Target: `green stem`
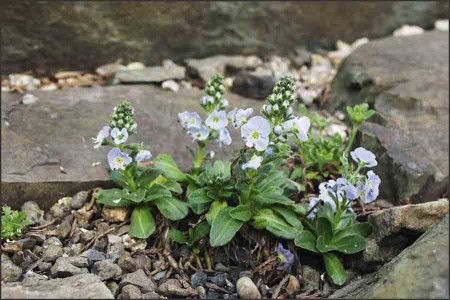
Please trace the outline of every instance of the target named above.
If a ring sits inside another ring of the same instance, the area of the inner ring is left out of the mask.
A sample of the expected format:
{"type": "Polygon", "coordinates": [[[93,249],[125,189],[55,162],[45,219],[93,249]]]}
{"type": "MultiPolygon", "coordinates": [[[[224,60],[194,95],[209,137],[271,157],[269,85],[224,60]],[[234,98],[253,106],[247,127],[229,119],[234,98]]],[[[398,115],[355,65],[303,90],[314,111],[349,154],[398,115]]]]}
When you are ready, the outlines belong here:
{"type": "Polygon", "coordinates": [[[206,155],[205,154],[205,150],[206,144],[201,142],[199,142],[198,145],[198,150],[195,157],[193,161],[193,171],[195,175],[198,175],[198,171],[200,168],[201,167],[206,155]]]}
{"type": "Polygon", "coordinates": [[[348,158],[348,156],[354,142],[354,140],[356,136],[356,134],[359,128],[358,126],[354,125],[354,126],[350,134],[349,140],[346,148],[344,154],[345,152],[345,157],[348,158]]]}
{"type": "Polygon", "coordinates": [[[197,254],[194,254],[196,261],[197,264],[199,269],[201,269],[199,270],[203,269],[200,258],[197,254]]]}
{"type": "Polygon", "coordinates": [[[124,175],[126,178],[126,180],[130,189],[130,192],[135,192],[137,188],[136,183],[134,181],[133,177],[128,170],[124,170],[124,175]]]}
{"type": "Polygon", "coordinates": [[[208,272],[212,272],[213,271],[211,261],[211,259],[207,251],[204,251],[204,255],[206,262],[207,266],[207,270],[208,272]]]}

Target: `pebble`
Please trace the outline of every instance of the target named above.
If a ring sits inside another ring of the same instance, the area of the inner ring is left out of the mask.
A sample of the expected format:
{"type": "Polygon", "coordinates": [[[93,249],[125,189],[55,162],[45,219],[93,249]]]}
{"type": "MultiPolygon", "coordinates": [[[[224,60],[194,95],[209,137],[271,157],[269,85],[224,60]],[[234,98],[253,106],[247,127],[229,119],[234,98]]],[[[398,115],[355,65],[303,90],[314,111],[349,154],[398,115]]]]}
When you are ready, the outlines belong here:
{"type": "Polygon", "coordinates": [[[156,273],[152,278],[155,282],[159,283],[163,278],[164,280],[165,274],[166,276],[166,271],[163,271],[156,273]]]}
{"type": "Polygon", "coordinates": [[[204,287],[202,286],[200,286],[195,289],[198,294],[198,298],[201,299],[207,299],[206,291],[204,287]]]}
{"type": "Polygon", "coordinates": [[[84,206],[88,199],[89,192],[87,191],[81,191],[74,195],[71,202],[71,208],[76,210],[79,209],[84,206]]]}
{"type": "Polygon", "coordinates": [[[70,213],[71,209],[71,203],[72,197],[66,197],[59,199],[58,202],[53,205],[50,209],[50,213],[53,217],[58,218],[62,218],[66,215],[70,213]]]}
{"type": "Polygon", "coordinates": [[[209,277],[209,281],[215,284],[220,287],[224,287],[227,283],[227,274],[225,273],[217,273],[215,276],[211,277],[209,277]]]}
{"type": "Polygon", "coordinates": [[[155,291],[156,287],[155,283],[148,277],[142,269],[138,269],[138,270],[132,273],[125,274],[123,277],[121,283],[120,281],[120,286],[124,286],[130,284],[136,286],[144,293],[152,291],[155,291]]]}
{"type": "Polygon", "coordinates": [[[41,256],[43,254],[44,248],[41,246],[38,245],[33,248],[33,253],[37,256],[41,256]]]}
{"type": "Polygon", "coordinates": [[[108,239],[108,243],[111,244],[118,244],[122,243],[122,238],[120,236],[111,234],[109,234],[107,235],[108,239]]]}
{"type": "Polygon", "coordinates": [[[71,264],[68,259],[64,257],[61,257],[56,260],[55,264],[51,267],[51,273],[53,277],[58,278],[63,278],[72,276],[84,273],[81,269],[71,264]]]}
{"type": "Polygon", "coordinates": [[[95,275],[99,276],[102,281],[106,281],[111,279],[116,280],[120,279],[121,274],[122,276],[122,271],[120,267],[113,262],[113,261],[109,259],[104,259],[106,260],[99,261],[93,264],[92,270],[91,270],[95,275]]]}
{"type": "Polygon", "coordinates": [[[109,256],[108,258],[114,261],[115,262],[117,262],[125,252],[125,249],[123,244],[121,243],[119,244],[114,244],[110,245],[109,256]]]}
{"type": "Polygon", "coordinates": [[[266,284],[261,284],[259,288],[259,290],[263,298],[269,298],[266,296],[268,296],[270,289],[266,284]]]}
{"type": "Polygon", "coordinates": [[[409,25],[406,24],[399,28],[394,31],[393,34],[394,37],[403,36],[407,36],[416,35],[424,33],[424,29],[418,26],[412,25],[413,26],[409,25]]]}
{"type": "Polygon", "coordinates": [[[239,272],[239,274],[238,278],[245,277],[251,277],[252,273],[251,271],[246,271],[248,270],[239,272]]]}
{"type": "Polygon", "coordinates": [[[16,241],[17,244],[19,244],[22,250],[29,249],[33,249],[37,242],[35,239],[29,238],[24,238],[26,239],[21,239],[16,241]]]}
{"type": "Polygon", "coordinates": [[[112,281],[111,281],[106,284],[106,285],[111,292],[111,293],[115,298],[118,294],[120,289],[118,284],[116,282],[112,281]]]}
{"type": "Polygon", "coordinates": [[[191,289],[186,289],[181,286],[180,282],[176,279],[168,279],[168,280],[161,284],[158,288],[158,292],[166,296],[175,297],[184,297],[197,296],[198,293],[195,290],[191,289]]]}
{"type": "Polygon", "coordinates": [[[434,26],[436,30],[445,31],[449,31],[449,20],[447,19],[443,20],[439,20],[435,21],[435,22],[434,26]]]}
{"type": "Polygon", "coordinates": [[[127,234],[122,237],[122,238],[124,245],[126,249],[132,251],[130,252],[134,252],[138,250],[145,250],[147,243],[145,240],[141,239],[134,239],[127,234]]]}
{"type": "Polygon", "coordinates": [[[261,295],[258,289],[252,280],[248,277],[240,277],[236,284],[236,289],[238,294],[240,298],[245,299],[261,299],[261,295]]]}
{"type": "Polygon", "coordinates": [[[89,262],[87,258],[85,257],[79,256],[75,256],[73,257],[68,257],[67,260],[73,265],[80,268],[87,267],[89,266],[89,262]]]}
{"type": "Polygon", "coordinates": [[[86,257],[88,260],[90,266],[96,262],[101,261],[106,259],[106,257],[105,253],[97,251],[98,250],[89,249],[81,254],[82,257],[86,257]]]}
{"type": "Polygon", "coordinates": [[[214,268],[216,271],[221,272],[229,272],[231,269],[228,267],[227,267],[221,263],[217,263],[214,268]]]}
{"type": "Polygon", "coordinates": [[[26,105],[29,105],[34,103],[39,100],[38,99],[37,97],[31,94],[25,94],[22,98],[22,103],[26,105]]]}
{"type": "Polygon", "coordinates": [[[173,92],[177,93],[179,90],[179,84],[173,80],[166,80],[168,81],[164,81],[161,86],[163,88],[161,89],[171,90],[173,92]]]}
{"type": "Polygon", "coordinates": [[[206,295],[206,299],[218,299],[219,297],[219,296],[218,292],[213,289],[209,288],[211,289],[208,289],[208,291],[206,295]]]}
{"type": "Polygon", "coordinates": [[[162,299],[166,297],[161,297],[158,293],[154,292],[149,292],[144,294],[143,294],[141,299],[162,299]]]}
{"type": "Polygon", "coordinates": [[[20,278],[22,274],[22,268],[21,268],[13,263],[9,256],[5,254],[1,254],[1,280],[4,282],[11,282],[18,281],[20,278]]]}
{"type": "Polygon", "coordinates": [[[320,273],[315,269],[307,265],[303,265],[303,269],[302,278],[306,288],[307,287],[308,287],[312,289],[316,289],[319,288],[320,277],[320,273]]]}
{"type": "Polygon", "coordinates": [[[52,263],[44,262],[39,262],[38,265],[38,269],[43,272],[46,271],[50,270],[52,266],[52,263]]]}
{"type": "Polygon", "coordinates": [[[43,216],[44,218],[44,211],[40,209],[39,205],[34,201],[27,201],[22,205],[21,210],[26,214],[28,219],[34,224],[40,224],[44,221],[43,216]]]}
{"type": "Polygon", "coordinates": [[[73,220],[73,215],[69,215],[65,217],[64,218],[60,225],[57,227],[56,232],[57,236],[62,239],[66,238],[69,234],[71,232],[73,220]]]}
{"type": "Polygon", "coordinates": [[[208,275],[203,271],[196,271],[191,277],[190,283],[191,287],[195,289],[196,288],[202,286],[203,286],[206,284],[208,277],[208,275]]]}
{"type": "Polygon", "coordinates": [[[127,67],[123,65],[116,63],[112,63],[104,65],[103,65],[99,67],[96,69],[96,73],[102,76],[107,77],[111,76],[116,72],[120,71],[127,70],[127,67]]]}
{"type": "Polygon", "coordinates": [[[63,255],[63,251],[61,246],[59,245],[55,245],[51,244],[44,250],[43,257],[43,261],[46,262],[53,262],[63,255]]]}
{"type": "Polygon", "coordinates": [[[83,244],[79,243],[75,243],[77,244],[74,244],[69,247],[64,247],[63,249],[64,253],[68,255],[69,256],[76,256],[80,255],[81,252],[83,247],[83,244]]]}
{"type": "Polygon", "coordinates": [[[119,268],[120,267],[123,271],[125,273],[131,273],[137,270],[137,265],[133,258],[132,258],[130,253],[124,251],[122,255],[120,257],[118,261],[119,268]]]}
{"type": "Polygon", "coordinates": [[[50,237],[50,238],[44,241],[43,246],[45,248],[46,248],[51,245],[61,246],[62,248],[62,242],[56,237],[50,237]]]}
{"type": "Polygon", "coordinates": [[[88,242],[94,238],[95,234],[96,233],[92,230],[81,229],[80,241],[84,243],[88,242]]]}
{"type": "Polygon", "coordinates": [[[111,207],[103,206],[102,213],[102,217],[103,217],[105,221],[114,223],[123,222],[125,221],[130,210],[126,207],[111,207]]]}
{"type": "Polygon", "coordinates": [[[291,275],[289,278],[288,284],[286,288],[287,293],[291,296],[299,292],[301,287],[300,284],[299,280],[295,276],[291,275]]]}
{"type": "Polygon", "coordinates": [[[146,67],[143,63],[139,62],[131,62],[125,67],[129,70],[138,70],[145,69],[146,67]]]}
{"type": "Polygon", "coordinates": [[[142,294],[139,288],[133,285],[127,285],[123,287],[121,292],[120,299],[140,299],[142,295],[142,294]]]}

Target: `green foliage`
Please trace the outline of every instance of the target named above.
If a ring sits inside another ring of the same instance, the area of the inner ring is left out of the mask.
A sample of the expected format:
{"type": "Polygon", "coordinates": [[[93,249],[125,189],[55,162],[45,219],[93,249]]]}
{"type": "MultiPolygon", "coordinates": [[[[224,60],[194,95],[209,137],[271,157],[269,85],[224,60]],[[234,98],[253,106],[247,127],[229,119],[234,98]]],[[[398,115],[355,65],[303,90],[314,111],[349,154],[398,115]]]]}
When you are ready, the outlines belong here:
{"type": "Polygon", "coordinates": [[[204,221],[196,225],[194,229],[190,228],[188,232],[188,238],[186,238],[184,233],[177,229],[171,229],[168,234],[170,238],[180,244],[186,244],[189,248],[193,249],[195,248],[195,244],[202,239],[207,236],[210,230],[210,225],[206,222],[204,221]]]}
{"type": "Polygon", "coordinates": [[[346,279],[346,273],[344,268],[338,257],[335,254],[331,253],[330,253],[323,254],[325,268],[328,274],[336,285],[342,285],[345,283],[346,279]]]}
{"type": "Polygon", "coordinates": [[[347,108],[346,109],[352,123],[357,127],[359,127],[365,121],[375,114],[375,111],[370,109],[367,103],[363,103],[355,106],[354,108],[347,106],[347,108]]]}
{"type": "Polygon", "coordinates": [[[111,120],[110,125],[113,128],[117,128],[120,130],[124,128],[126,128],[129,134],[134,133],[135,129],[135,125],[136,123],[133,118],[134,118],[134,109],[129,102],[125,101],[123,101],[116,106],[111,116],[111,120]]]}
{"type": "Polygon", "coordinates": [[[4,206],[2,207],[3,213],[2,218],[2,222],[1,239],[10,239],[22,236],[22,230],[27,226],[33,223],[29,220],[28,220],[25,212],[17,211],[12,211],[10,207],[4,206]]]}

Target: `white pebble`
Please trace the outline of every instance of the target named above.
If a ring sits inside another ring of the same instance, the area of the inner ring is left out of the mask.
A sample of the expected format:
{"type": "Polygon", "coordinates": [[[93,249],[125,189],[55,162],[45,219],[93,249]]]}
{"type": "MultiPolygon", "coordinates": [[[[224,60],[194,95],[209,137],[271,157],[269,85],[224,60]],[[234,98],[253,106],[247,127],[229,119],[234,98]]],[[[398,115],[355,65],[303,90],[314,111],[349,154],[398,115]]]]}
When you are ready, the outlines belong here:
{"type": "Polygon", "coordinates": [[[416,35],[424,33],[424,29],[418,26],[412,25],[413,26],[407,25],[403,25],[403,26],[397,29],[393,32],[393,36],[395,37],[402,36],[407,36],[416,35]]]}
{"type": "Polygon", "coordinates": [[[449,29],[449,20],[447,19],[443,19],[445,20],[437,20],[434,25],[435,29],[441,31],[448,31],[449,29]]]}
{"type": "Polygon", "coordinates": [[[36,102],[39,99],[33,95],[29,94],[25,94],[22,99],[22,103],[26,105],[32,104],[36,102]]]}
{"type": "Polygon", "coordinates": [[[176,93],[179,89],[179,84],[177,83],[173,80],[167,80],[162,83],[162,88],[165,89],[170,90],[176,93]]]}
{"type": "Polygon", "coordinates": [[[146,67],[143,63],[139,62],[132,62],[130,63],[125,67],[129,70],[138,70],[145,69],[146,67]]]}

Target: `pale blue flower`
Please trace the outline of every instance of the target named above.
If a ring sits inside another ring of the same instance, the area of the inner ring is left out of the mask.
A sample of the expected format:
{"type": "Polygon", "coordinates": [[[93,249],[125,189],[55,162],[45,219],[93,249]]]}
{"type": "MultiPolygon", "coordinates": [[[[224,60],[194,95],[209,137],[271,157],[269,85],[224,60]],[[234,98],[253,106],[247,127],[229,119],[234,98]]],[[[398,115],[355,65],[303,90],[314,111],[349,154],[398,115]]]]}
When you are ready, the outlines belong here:
{"type": "Polygon", "coordinates": [[[348,201],[349,199],[350,201],[358,198],[359,197],[359,193],[358,189],[349,182],[344,178],[338,178],[336,181],[338,188],[345,192],[345,195],[348,201]]]}
{"type": "Polygon", "coordinates": [[[304,116],[300,118],[296,117],[287,121],[282,124],[285,131],[289,134],[295,134],[299,140],[303,141],[307,141],[308,139],[308,131],[310,126],[310,122],[309,118],[304,116]]]}
{"type": "Polygon", "coordinates": [[[119,128],[115,128],[111,130],[111,135],[115,144],[120,145],[118,144],[122,144],[127,141],[128,137],[128,132],[126,128],[122,128],[122,130],[117,129],[119,128]]]}
{"type": "Polygon", "coordinates": [[[227,99],[223,99],[221,102],[222,107],[224,107],[225,108],[229,106],[229,103],[227,99]]]}
{"type": "Polygon", "coordinates": [[[309,200],[309,206],[308,211],[311,209],[310,213],[305,217],[312,220],[314,218],[316,213],[318,212],[319,208],[316,204],[320,201],[320,199],[315,197],[310,197],[309,200]],[[314,207],[315,205],[316,207],[312,210],[311,210],[314,207]]]}
{"type": "Polygon", "coordinates": [[[201,103],[203,105],[205,105],[209,103],[213,103],[214,102],[214,98],[210,96],[204,96],[203,98],[202,96],[201,103]]]}
{"type": "Polygon", "coordinates": [[[379,194],[379,186],[381,182],[381,181],[380,177],[376,175],[373,171],[369,171],[367,174],[367,179],[366,179],[364,184],[359,184],[358,189],[360,196],[363,201],[363,202],[367,204],[372,202],[375,201],[379,194]]]}
{"type": "Polygon", "coordinates": [[[93,139],[94,147],[95,148],[99,148],[102,144],[104,139],[105,139],[109,137],[109,133],[110,127],[108,126],[104,126],[100,131],[97,136],[96,138],[91,138],[93,139]]]}
{"type": "Polygon", "coordinates": [[[282,134],[283,130],[283,129],[280,125],[276,125],[274,128],[274,130],[273,130],[276,135],[278,135],[282,134]]]}
{"type": "Polygon", "coordinates": [[[109,165],[112,170],[124,170],[126,166],[132,162],[132,159],[128,154],[121,152],[119,148],[113,148],[108,152],[107,157],[109,165]]]}
{"type": "Polygon", "coordinates": [[[200,128],[190,128],[187,132],[192,138],[193,136],[193,142],[197,140],[199,141],[203,141],[207,139],[209,136],[210,130],[207,126],[203,125],[202,124],[200,128]]]}
{"type": "Polygon", "coordinates": [[[260,166],[263,159],[263,158],[264,157],[253,154],[250,160],[246,163],[242,165],[242,168],[243,170],[248,169],[258,169],[260,166]]]}
{"type": "Polygon", "coordinates": [[[219,146],[222,146],[222,144],[229,145],[233,142],[232,141],[229,131],[225,128],[223,128],[219,130],[219,136],[218,138],[219,146]]]}
{"type": "Polygon", "coordinates": [[[280,270],[286,270],[289,272],[290,272],[292,265],[294,261],[294,255],[288,249],[284,249],[281,243],[278,243],[277,250],[278,257],[277,255],[278,260],[283,264],[276,269],[280,270]]]}
{"type": "Polygon", "coordinates": [[[206,125],[210,128],[215,130],[219,130],[226,127],[228,124],[228,120],[225,111],[220,111],[214,110],[208,117],[205,122],[206,125]]]}
{"type": "Polygon", "coordinates": [[[152,156],[151,152],[147,150],[140,150],[135,157],[135,159],[138,163],[139,162],[146,160],[150,160],[152,156]]]}
{"type": "Polygon", "coordinates": [[[247,122],[247,120],[253,112],[253,110],[252,108],[248,108],[246,109],[241,109],[237,110],[233,117],[232,122],[234,128],[238,128],[240,127],[247,122]]]}
{"type": "Polygon", "coordinates": [[[377,166],[376,156],[370,151],[369,151],[362,147],[357,147],[354,151],[350,152],[350,154],[353,160],[359,164],[361,164],[365,167],[372,167],[377,166]]]}
{"type": "Polygon", "coordinates": [[[264,151],[268,147],[269,141],[270,127],[270,123],[264,118],[260,116],[256,116],[251,118],[248,122],[241,127],[241,136],[246,143],[246,146],[251,148],[255,147],[256,150],[260,151],[264,151]]]}
{"type": "Polygon", "coordinates": [[[234,109],[230,111],[227,113],[227,117],[230,123],[232,123],[237,112],[238,108],[234,108],[234,109]]]}
{"type": "Polygon", "coordinates": [[[327,182],[322,182],[319,186],[319,194],[320,192],[319,199],[321,200],[325,203],[329,203],[335,213],[336,209],[336,205],[335,200],[330,196],[333,195],[339,202],[343,200],[342,194],[333,192],[333,188],[335,187],[336,183],[334,180],[330,180],[327,182]]]}
{"type": "Polygon", "coordinates": [[[180,113],[178,114],[179,120],[182,126],[186,129],[196,128],[200,129],[202,122],[202,121],[198,113],[194,112],[190,112],[184,111],[186,112],[180,113]]]}

